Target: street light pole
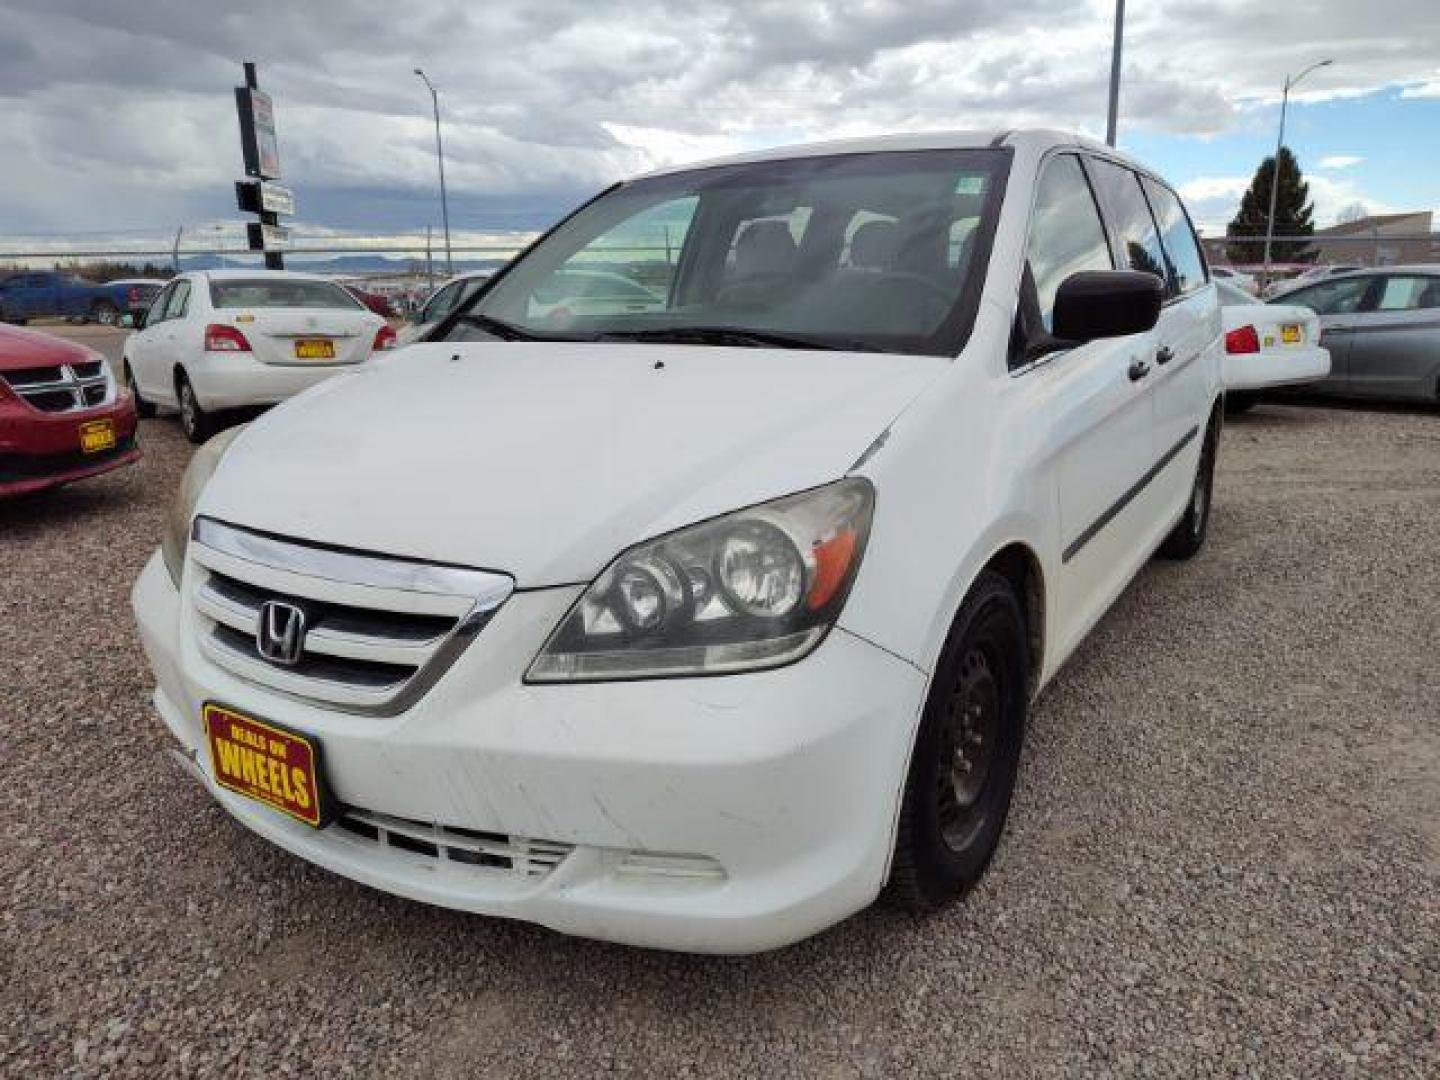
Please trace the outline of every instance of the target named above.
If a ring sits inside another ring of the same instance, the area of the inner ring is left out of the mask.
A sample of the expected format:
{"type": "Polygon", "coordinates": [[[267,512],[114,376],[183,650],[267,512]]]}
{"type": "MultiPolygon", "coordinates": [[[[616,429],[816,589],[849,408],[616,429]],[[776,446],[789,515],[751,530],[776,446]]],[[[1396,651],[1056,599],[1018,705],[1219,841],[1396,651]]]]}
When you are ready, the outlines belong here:
{"type": "Polygon", "coordinates": [[[1281,151],[1283,147],[1284,133],[1289,91],[1305,77],[1316,69],[1333,64],[1332,59],[1324,59],[1313,64],[1294,77],[1287,76],[1283,91],[1276,150],[1273,162],[1268,214],[1263,256],[1263,279],[1266,286],[1270,285],[1271,255],[1277,201],[1281,151]]]}
{"type": "Polygon", "coordinates": [[[447,276],[453,275],[450,229],[448,219],[448,200],[447,196],[437,90],[423,71],[417,67],[413,72],[424,81],[432,97],[442,209],[442,220],[444,232],[447,276]]]}
{"type": "Polygon", "coordinates": [[[1118,112],[1118,103],[1120,86],[1125,0],[1116,0],[1108,108],[1106,143],[1113,148],[1116,144],[1118,112]]]}

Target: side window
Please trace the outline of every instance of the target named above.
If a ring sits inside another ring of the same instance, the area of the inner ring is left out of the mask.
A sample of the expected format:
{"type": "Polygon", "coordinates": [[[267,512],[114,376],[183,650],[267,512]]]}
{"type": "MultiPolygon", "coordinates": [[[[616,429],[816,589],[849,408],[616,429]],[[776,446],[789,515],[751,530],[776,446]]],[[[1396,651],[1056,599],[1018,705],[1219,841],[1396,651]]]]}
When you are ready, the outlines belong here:
{"type": "Polygon", "coordinates": [[[1130,170],[1104,160],[1091,159],[1091,167],[1101,201],[1126,268],[1154,274],[1167,283],[1167,292],[1173,292],[1173,284],[1166,272],[1164,252],[1160,243],[1159,232],[1144,196],[1137,176],[1130,170]]]}
{"type": "Polygon", "coordinates": [[[435,322],[447,316],[454,307],[460,290],[460,283],[452,283],[445,286],[428,301],[418,322],[425,323],[435,322]]]}
{"type": "Polygon", "coordinates": [[[177,287],[177,283],[172,283],[164,288],[152,301],[147,311],[146,318],[146,327],[153,326],[165,320],[165,312],[169,301],[177,287]]]}
{"type": "Polygon", "coordinates": [[[177,282],[167,304],[165,318],[166,320],[183,318],[187,312],[190,289],[190,282],[182,280],[177,282]]]}
{"type": "Polygon", "coordinates": [[[1206,281],[1205,262],[1190,221],[1176,195],[1166,187],[1146,177],[1142,182],[1160,229],[1162,244],[1180,295],[1185,295],[1201,287],[1206,281]]]}
{"type": "Polygon", "coordinates": [[[1376,311],[1396,311],[1440,308],[1440,277],[1414,276],[1397,276],[1386,277],[1376,305],[1376,311]]]}
{"type": "Polygon", "coordinates": [[[1053,310],[1055,294],[1064,279],[1079,271],[1113,269],[1113,261],[1097,206],[1079,159],[1072,154],[1053,157],[1045,166],[1039,181],[1026,252],[1027,266],[1035,287],[1041,320],[1047,332],[1053,328],[1053,310]]]}
{"type": "Polygon", "coordinates": [[[1279,302],[1309,307],[1318,314],[1324,315],[1352,313],[1360,309],[1361,304],[1373,281],[1372,277],[1356,277],[1321,283],[1285,296],[1279,302]]]}

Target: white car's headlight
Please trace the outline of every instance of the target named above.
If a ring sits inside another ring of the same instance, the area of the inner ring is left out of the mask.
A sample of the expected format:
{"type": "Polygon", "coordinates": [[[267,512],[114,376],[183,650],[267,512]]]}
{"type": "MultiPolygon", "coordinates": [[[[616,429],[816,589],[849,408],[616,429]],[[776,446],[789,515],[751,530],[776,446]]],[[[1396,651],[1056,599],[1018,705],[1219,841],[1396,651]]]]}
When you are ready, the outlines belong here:
{"type": "Polygon", "coordinates": [[[229,447],[244,428],[243,425],[220,432],[196,450],[182,477],[177,494],[167,516],[161,546],[162,558],[173,582],[179,587],[195,509],[201,494],[229,447]]]}
{"type": "Polygon", "coordinates": [[[804,657],[820,643],[839,615],[861,562],[873,515],[874,491],[868,479],[851,478],[693,525],[624,551],[595,581],[555,629],[526,674],[527,682],[566,682],[730,673],[776,667],[804,657]]]}

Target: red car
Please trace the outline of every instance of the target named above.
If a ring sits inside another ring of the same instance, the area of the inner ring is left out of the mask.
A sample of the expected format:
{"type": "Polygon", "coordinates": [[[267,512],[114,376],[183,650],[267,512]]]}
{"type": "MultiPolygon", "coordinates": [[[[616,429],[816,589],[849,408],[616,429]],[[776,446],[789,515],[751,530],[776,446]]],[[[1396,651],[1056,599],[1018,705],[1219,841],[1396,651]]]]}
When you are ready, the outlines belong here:
{"type": "Polygon", "coordinates": [[[136,438],[137,421],[134,398],[117,384],[101,355],[83,346],[35,331],[0,324],[0,498],[31,492],[96,475],[134,462],[141,457],[136,438]]]}
{"type": "Polygon", "coordinates": [[[344,289],[357,300],[363,304],[372,312],[386,318],[393,318],[397,316],[393,306],[386,297],[354,286],[344,285],[344,289]]]}

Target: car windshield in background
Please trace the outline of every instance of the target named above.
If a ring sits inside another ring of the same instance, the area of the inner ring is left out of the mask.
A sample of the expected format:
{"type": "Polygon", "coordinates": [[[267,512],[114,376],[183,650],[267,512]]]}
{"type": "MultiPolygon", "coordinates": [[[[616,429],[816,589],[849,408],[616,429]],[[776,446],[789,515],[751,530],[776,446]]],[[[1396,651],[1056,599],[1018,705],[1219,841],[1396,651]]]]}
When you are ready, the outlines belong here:
{"type": "Polygon", "coordinates": [[[446,331],[450,339],[616,340],[866,350],[953,355],[969,330],[985,259],[976,255],[992,230],[1010,156],[1002,150],[901,151],[802,158],[708,168],[634,181],[605,194],[570,218],[514,266],[446,331]]]}
{"type": "Polygon", "coordinates": [[[337,285],[317,281],[273,279],[212,279],[209,286],[212,305],[216,308],[305,308],[354,310],[363,306],[337,285]]]}

